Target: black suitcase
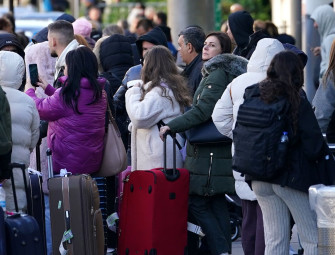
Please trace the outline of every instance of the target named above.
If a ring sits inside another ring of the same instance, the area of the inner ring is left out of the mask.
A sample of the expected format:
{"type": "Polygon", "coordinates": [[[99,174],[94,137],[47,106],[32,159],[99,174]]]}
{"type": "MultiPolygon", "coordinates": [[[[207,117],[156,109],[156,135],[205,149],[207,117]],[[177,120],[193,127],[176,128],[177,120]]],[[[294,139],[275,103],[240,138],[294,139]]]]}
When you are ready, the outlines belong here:
{"type": "MultiPolygon", "coordinates": [[[[29,215],[16,213],[15,215],[9,216],[5,219],[6,241],[7,251],[7,255],[17,255],[21,254],[28,255],[43,255],[45,254],[43,242],[42,235],[37,222],[35,218],[29,215]]],[[[18,212],[18,206],[16,194],[15,183],[13,173],[13,168],[22,168],[24,184],[26,191],[27,201],[29,201],[28,196],[28,187],[25,172],[25,165],[23,164],[12,163],[10,166],[11,168],[11,177],[14,200],[16,212],[18,212]]]]}
{"type": "Polygon", "coordinates": [[[28,169],[29,175],[29,179],[28,183],[29,185],[27,206],[28,206],[28,214],[34,217],[38,223],[43,239],[43,244],[46,251],[46,244],[45,221],[45,213],[44,194],[42,188],[42,184],[41,165],[40,152],[41,138],[36,145],[36,163],[37,171],[32,169],[28,169]]]}
{"type": "Polygon", "coordinates": [[[34,217],[36,220],[39,226],[39,228],[43,238],[43,244],[46,251],[45,229],[45,215],[44,196],[42,188],[42,176],[38,173],[34,172],[30,170],[29,173],[29,188],[28,192],[29,197],[28,206],[28,214],[34,217]]]}
{"type": "Polygon", "coordinates": [[[6,248],[6,243],[5,226],[4,219],[5,215],[3,211],[2,207],[0,207],[0,255],[7,255],[6,248]]]}

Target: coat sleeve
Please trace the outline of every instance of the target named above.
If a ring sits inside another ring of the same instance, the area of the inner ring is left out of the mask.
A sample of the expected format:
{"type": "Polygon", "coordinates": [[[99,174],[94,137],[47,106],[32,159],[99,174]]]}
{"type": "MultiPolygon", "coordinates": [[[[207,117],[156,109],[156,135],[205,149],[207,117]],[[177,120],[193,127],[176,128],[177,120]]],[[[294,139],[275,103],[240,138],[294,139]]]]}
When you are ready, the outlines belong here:
{"type": "Polygon", "coordinates": [[[139,87],[131,87],[126,93],[126,106],[127,112],[132,123],[136,128],[141,129],[145,129],[150,128],[155,125],[165,117],[163,113],[167,110],[171,109],[171,101],[165,97],[163,97],[154,89],[147,93],[144,98],[140,102],[141,95],[141,91],[139,87]]]}
{"type": "Polygon", "coordinates": [[[315,115],[322,132],[325,133],[329,124],[332,115],[335,109],[335,88],[334,83],[333,83],[331,78],[328,78],[325,85],[321,83],[317,90],[312,103],[313,103],[313,107],[315,108],[315,115]]]}
{"type": "Polygon", "coordinates": [[[35,147],[39,139],[39,135],[40,131],[39,132],[40,120],[39,114],[36,107],[36,106],[34,102],[33,101],[31,106],[32,108],[32,115],[31,132],[32,132],[30,148],[31,153],[35,147]]]}
{"type": "Polygon", "coordinates": [[[176,132],[176,133],[185,131],[209,120],[213,112],[214,107],[216,103],[221,96],[226,86],[225,87],[224,81],[228,80],[226,73],[219,70],[210,73],[208,77],[204,78],[202,82],[205,82],[205,84],[200,84],[198,88],[199,89],[203,88],[200,94],[196,93],[200,91],[195,92],[196,102],[189,111],[178,117],[174,119],[167,124],[170,128],[172,132],[176,132]]]}
{"type": "Polygon", "coordinates": [[[324,138],[323,137],[315,116],[313,112],[312,108],[310,104],[307,100],[302,98],[301,100],[299,112],[298,128],[297,132],[300,137],[301,142],[303,151],[306,156],[312,160],[316,160],[320,156],[324,142],[324,138]]]}
{"type": "Polygon", "coordinates": [[[34,89],[30,89],[25,92],[34,100],[41,119],[48,121],[55,121],[63,117],[67,116],[68,112],[69,112],[68,107],[64,105],[63,101],[60,95],[60,89],[56,90],[53,95],[46,98],[38,98],[35,93],[34,89]]]}
{"type": "Polygon", "coordinates": [[[232,138],[233,118],[233,103],[231,98],[230,93],[231,84],[229,84],[222,95],[222,96],[218,101],[215,106],[213,111],[212,118],[215,125],[219,132],[231,138],[232,138]]]}

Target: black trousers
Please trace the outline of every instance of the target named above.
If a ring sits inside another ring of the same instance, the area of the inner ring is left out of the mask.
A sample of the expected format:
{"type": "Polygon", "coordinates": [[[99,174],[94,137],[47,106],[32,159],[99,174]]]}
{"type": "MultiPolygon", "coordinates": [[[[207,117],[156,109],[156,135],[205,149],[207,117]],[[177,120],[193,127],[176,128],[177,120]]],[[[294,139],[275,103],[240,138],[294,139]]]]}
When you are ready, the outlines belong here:
{"type": "Polygon", "coordinates": [[[232,246],[231,239],[231,233],[230,220],[229,213],[227,207],[227,202],[224,195],[213,196],[211,197],[207,197],[195,195],[191,195],[189,198],[189,209],[191,213],[195,218],[197,222],[200,226],[206,236],[206,240],[209,247],[212,255],[218,255],[222,253],[231,253],[232,246]]]}

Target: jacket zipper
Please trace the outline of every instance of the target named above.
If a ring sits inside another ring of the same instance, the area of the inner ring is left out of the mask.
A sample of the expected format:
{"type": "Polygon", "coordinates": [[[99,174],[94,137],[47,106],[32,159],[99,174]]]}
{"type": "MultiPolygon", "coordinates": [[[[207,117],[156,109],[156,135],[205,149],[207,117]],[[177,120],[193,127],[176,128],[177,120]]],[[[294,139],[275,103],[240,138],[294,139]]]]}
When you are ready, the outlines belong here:
{"type": "Polygon", "coordinates": [[[207,186],[206,184],[207,190],[206,188],[207,192],[206,190],[207,193],[205,195],[209,196],[208,190],[210,186],[211,173],[213,160],[213,153],[210,153],[210,163],[208,173],[207,186]]]}

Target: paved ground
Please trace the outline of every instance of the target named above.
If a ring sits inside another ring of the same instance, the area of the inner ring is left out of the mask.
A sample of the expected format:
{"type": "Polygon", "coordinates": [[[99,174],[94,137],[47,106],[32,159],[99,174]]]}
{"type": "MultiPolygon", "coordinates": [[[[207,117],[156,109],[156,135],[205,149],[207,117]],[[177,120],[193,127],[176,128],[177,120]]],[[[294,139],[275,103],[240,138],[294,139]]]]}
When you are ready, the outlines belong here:
{"type": "MultiPolygon", "coordinates": [[[[244,255],[244,253],[242,249],[241,240],[241,239],[236,240],[238,241],[233,242],[232,246],[233,250],[232,251],[232,255],[244,255]]],[[[292,248],[297,252],[300,247],[298,240],[296,229],[296,227],[294,227],[293,230],[293,234],[292,238],[291,243],[292,248]]]]}
{"type": "MultiPolygon", "coordinates": [[[[240,237],[237,241],[233,242],[232,247],[232,255],[244,255],[244,253],[242,249],[241,241],[240,237]]],[[[300,247],[299,244],[296,229],[296,227],[294,227],[293,230],[293,236],[291,241],[291,245],[293,249],[297,252],[300,247]]]]}

